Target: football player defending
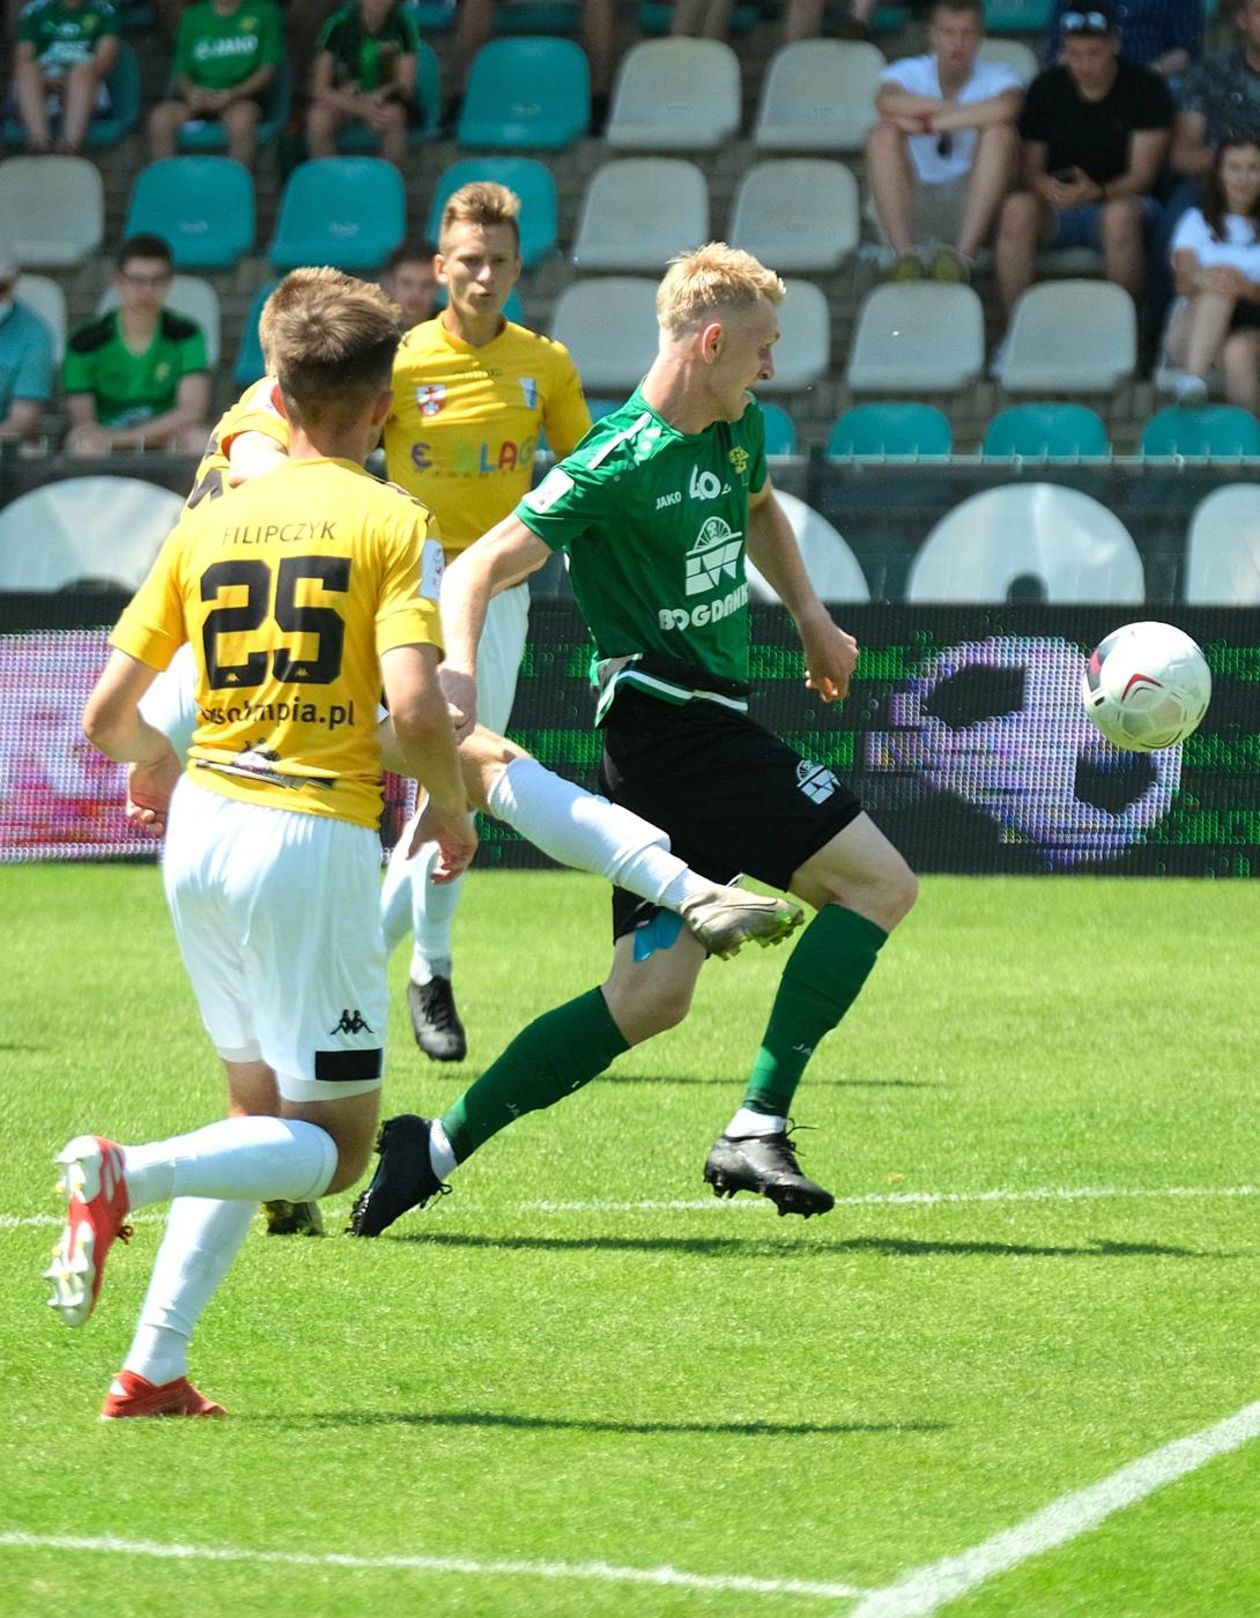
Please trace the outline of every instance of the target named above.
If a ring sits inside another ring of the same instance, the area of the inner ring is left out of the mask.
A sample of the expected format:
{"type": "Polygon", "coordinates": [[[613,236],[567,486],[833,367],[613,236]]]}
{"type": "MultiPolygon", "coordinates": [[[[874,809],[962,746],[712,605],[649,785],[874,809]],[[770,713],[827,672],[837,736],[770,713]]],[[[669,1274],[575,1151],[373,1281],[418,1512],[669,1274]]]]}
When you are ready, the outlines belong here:
{"type": "Polygon", "coordinates": [[[306,1201],[354,1183],[365,1166],[377,1120],[387,1008],[386,959],[379,912],[377,826],[382,802],[376,700],[384,688],[399,748],[430,794],[422,831],[439,841],[445,874],[465,868],[476,846],[450,720],[436,676],[442,646],[436,599],[441,557],[426,510],[400,490],[379,484],[361,466],[390,407],[398,312],[379,289],[327,271],[291,298],[279,287],[271,344],[292,439],[284,466],[184,515],[114,632],[110,657],[84,711],[84,732],[107,756],[134,764],[132,796],[170,817],[162,872],[177,936],[203,1019],[223,1062],[238,1114],[177,1138],[129,1147],[92,1134],[74,1138],[60,1154],[68,1218],[49,1270],[55,1306],[69,1326],[83,1325],[97,1302],[108,1254],[132,1210],[168,1200],[172,1208],[133,1346],[103,1405],[105,1417],[221,1414],[186,1378],[191,1330],[229,1266],[261,1198],[306,1201]],[[140,717],[139,698],[184,640],[193,643],[200,720],[184,774],[166,737],[140,717]]]}
{"type": "MultiPolygon", "coordinates": [[[[831,770],[806,761],[747,717],[750,646],[744,547],[795,620],[803,647],[806,685],[827,703],[846,695],[857,644],[834,624],[807,579],[792,531],[766,476],[762,411],[746,390],[771,376],[783,283],[750,255],[712,243],[673,262],[658,291],[659,353],[640,388],[448,571],[442,592],[449,657],[441,679],[453,708],[468,724],[476,713],[476,651],[487,606],[495,593],[541,567],[556,549],[568,552],[574,589],[601,658],[602,780],[610,799],[660,824],[692,867],[719,880],[741,869],[792,893],[817,910],[786,965],[741,1104],[710,1151],[703,1175],[718,1195],[744,1190],[768,1196],[783,1214],[826,1213],[834,1198],[801,1172],[788,1132],[788,1113],[806,1063],[858,995],[889,933],[915,902],[916,878],[831,770]]],[[[706,950],[671,918],[619,891],[613,895],[614,964],[605,985],[532,1023],[439,1122],[400,1116],[382,1127],[377,1174],[354,1208],[353,1229],[374,1236],[408,1207],[426,1205],[456,1165],[522,1114],[555,1103],[596,1076],[617,1054],[684,1019],[706,950]]]]}

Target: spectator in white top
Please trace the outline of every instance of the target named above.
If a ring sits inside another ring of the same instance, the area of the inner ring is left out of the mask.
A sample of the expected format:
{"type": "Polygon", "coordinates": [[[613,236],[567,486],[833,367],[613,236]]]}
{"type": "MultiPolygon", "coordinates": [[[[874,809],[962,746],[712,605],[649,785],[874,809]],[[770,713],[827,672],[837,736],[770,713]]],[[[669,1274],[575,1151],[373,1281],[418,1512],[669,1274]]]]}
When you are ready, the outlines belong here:
{"type": "Polygon", "coordinates": [[[983,0],[935,0],[928,29],[931,54],[895,61],[882,74],[875,104],[879,117],[867,141],[868,177],[880,226],[897,257],[891,273],[895,280],[919,279],[927,269],[935,279],[953,282],[969,281],[973,256],[988,237],[1017,168],[1019,143],[1016,126],[1024,96],[1019,76],[1006,64],[978,59],[984,35],[983,0]],[[939,244],[929,258],[923,244],[939,244]]]}
{"type": "Polygon", "coordinates": [[[1201,207],[1188,210],[1179,222],[1172,241],[1172,263],[1178,300],[1172,314],[1166,342],[1168,357],[1182,370],[1173,388],[1179,403],[1189,405],[1207,400],[1207,377],[1213,366],[1220,366],[1227,401],[1260,414],[1260,139],[1239,135],[1224,138],[1205,181],[1201,207]]]}

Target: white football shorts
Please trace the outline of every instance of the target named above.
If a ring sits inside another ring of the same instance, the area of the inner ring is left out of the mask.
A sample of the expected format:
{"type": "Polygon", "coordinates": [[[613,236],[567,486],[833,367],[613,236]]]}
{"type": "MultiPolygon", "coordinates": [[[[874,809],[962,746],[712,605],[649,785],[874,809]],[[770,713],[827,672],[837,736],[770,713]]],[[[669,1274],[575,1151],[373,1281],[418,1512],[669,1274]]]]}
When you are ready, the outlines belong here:
{"type": "Polygon", "coordinates": [[[164,885],[183,959],[208,1033],[221,1057],[238,1062],[262,1060],[274,1070],[281,1095],[294,1102],[334,1100],[375,1089],[381,1085],[388,1004],[385,951],[379,916],[380,839],[375,831],[326,817],[239,802],[184,777],[172,797],[163,856],[164,885]]]}
{"type": "Polygon", "coordinates": [[[527,640],[530,597],[528,583],[522,583],[493,597],[489,604],[477,655],[477,701],[479,722],[493,732],[504,735],[509,724],[519,672],[527,640]]]}

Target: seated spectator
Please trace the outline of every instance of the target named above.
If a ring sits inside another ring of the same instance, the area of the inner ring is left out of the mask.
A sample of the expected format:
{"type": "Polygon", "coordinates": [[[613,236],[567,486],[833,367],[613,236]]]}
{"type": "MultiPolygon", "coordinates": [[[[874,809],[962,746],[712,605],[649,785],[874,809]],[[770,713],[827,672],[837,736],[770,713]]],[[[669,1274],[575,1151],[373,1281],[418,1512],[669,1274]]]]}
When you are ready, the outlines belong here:
{"type": "Polygon", "coordinates": [[[266,93],[282,57],[282,25],[276,0],[200,0],[185,12],[179,27],[173,70],[172,96],[155,106],[148,122],[153,159],[175,156],[181,127],[193,121],[221,121],[226,132],[228,156],[252,167],[257,141],[257,127],[265,109],[266,93]]]}
{"type": "Polygon", "coordinates": [[[386,273],[382,281],[383,290],[402,308],[403,329],[407,330],[431,318],[434,313],[437,284],[434,260],[438,250],[433,243],[422,242],[414,246],[405,244],[394,250],[387,261],[386,273]]]}
{"type": "Polygon", "coordinates": [[[969,281],[973,256],[988,237],[1016,171],[1019,149],[1016,125],[1024,94],[1018,75],[1006,64],[977,60],[984,33],[983,0],[936,0],[928,23],[931,54],[898,60],[883,72],[875,103],[879,118],[867,140],[868,178],[881,229],[898,258],[892,272],[894,279],[918,279],[926,266],[917,243],[943,243],[926,264],[933,277],[948,281],[969,281]]]}
{"type": "MultiPolygon", "coordinates": [[[[615,0],[580,0],[582,24],[582,43],[590,68],[591,108],[591,133],[601,134],[607,118],[615,61],[616,27],[617,18],[615,0]]],[[[479,49],[492,38],[496,0],[459,0],[454,47],[452,90],[447,99],[442,118],[443,127],[452,132],[456,126],[471,65],[479,49]]]]}
{"type": "MultiPolygon", "coordinates": [[[[784,40],[790,42],[818,37],[823,33],[827,0],[788,0],[785,15],[784,40]]],[[[882,0],[851,0],[849,15],[840,21],[833,31],[836,38],[856,41],[872,41],[871,22],[882,0]]]]}
{"type": "Polygon", "coordinates": [[[205,444],[210,389],[204,333],[195,322],[163,307],[173,279],[171,251],[160,237],[141,234],[125,242],[119,251],[115,284],[121,300],[115,309],[69,332],[63,371],[66,410],[72,428],[66,446],[71,454],[99,456],[121,449],[164,449],[198,452],[205,444]]]}
{"type": "MultiPolygon", "coordinates": [[[[1204,30],[1204,0],[1126,0],[1116,9],[1116,22],[1121,54],[1126,61],[1149,67],[1169,79],[1180,79],[1201,56],[1204,30]]],[[[1047,30],[1044,59],[1049,66],[1060,60],[1064,33],[1063,18],[1067,13],[1083,9],[1078,0],[1057,0],[1047,30]]]]}
{"type": "Polygon", "coordinates": [[[1173,388],[1180,404],[1202,403],[1208,396],[1208,373],[1219,364],[1228,401],[1260,414],[1260,140],[1245,136],[1226,136],[1205,181],[1202,205],[1184,212],[1172,241],[1172,261],[1178,302],[1174,309],[1166,341],[1167,358],[1182,369],[1173,388]]]}
{"type": "Polygon", "coordinates": [[[331,17],[321,32],[313,73],[306,129],[308,149],[313,158],[335,156],[338,132],[347,121],[360,120],[378,137],[382,157],[400,167],[407,153],[409,124],[416,120],[415,88],[419,33],[412,14],[396,0],[354,0],[331,17]]]}
{"type": "Polygon", "coordinates": [[[53,338],[45,322],[14,299],[20,268],[10,251],[0,248],[0,438],[27,446],[39,441],[44,409],[52,393],[53,338]]]}
{"type": "Polygon", "coordinates": [[[736,0],[674,0],[673,15],[670,32],[673,37],[694,37],[724,41],[728,39],[731,17],[736,0]]]}
{"type": "Polygon", "coordinates": [[[26,132],[28,151],[41,154],[51,149],[50,117],[60,114],[62,131],[56,150],[69,154],[80,153],[93,111],[109,112],[109,100],[106,81],[118,58],[119,23],[115,10],[108,0],[33,0],[20,14],[12,99],[26,132]]]}
{"type": "Polygon", "coordinates": [[[1064,13],[1063,62],[1040,73],[1028,89],[1020,122],[1022,189],[1007,198],[1002,210],[997,249],[997,279],[1007,315],[1032,281],[1037,247],[1092,247],[1103,251],[1106,276],[1140,301],[1145,281],[1147,224],[1159,213],[1152,193],[1168,144],[1175,109],[1166,82],[1151,69],[1131,64],[1120,57],[1114,12],[1100,0],[1088,10],[1064,13]]]}

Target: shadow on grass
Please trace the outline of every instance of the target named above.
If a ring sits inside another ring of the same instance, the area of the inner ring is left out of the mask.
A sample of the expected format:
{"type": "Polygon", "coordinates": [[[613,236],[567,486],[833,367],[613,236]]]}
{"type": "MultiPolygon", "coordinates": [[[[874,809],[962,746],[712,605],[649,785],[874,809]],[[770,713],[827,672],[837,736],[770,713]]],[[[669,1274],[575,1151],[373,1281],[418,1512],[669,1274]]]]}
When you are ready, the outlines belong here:
{"type": "Polygon", "coordinates": [[[532,1431],[582,1432],[639,1435],[706,1434],[753,1438],[809,1436],[874,1435],[901,1433],[936,1433],[950,1430],[950,1424],[935,1421],[847,1422],[828,1423],[755,1421],[619,1421],[603,1419],[535,1416],[504,1412],[468,1411],[346,1411],[321,1413],[299,1418],[277,1418],[283,1422],[319,1427],[392,1426],[498,1428],[532,1431]]]}

